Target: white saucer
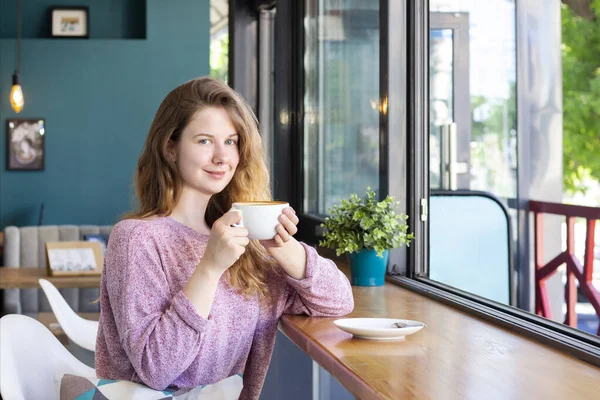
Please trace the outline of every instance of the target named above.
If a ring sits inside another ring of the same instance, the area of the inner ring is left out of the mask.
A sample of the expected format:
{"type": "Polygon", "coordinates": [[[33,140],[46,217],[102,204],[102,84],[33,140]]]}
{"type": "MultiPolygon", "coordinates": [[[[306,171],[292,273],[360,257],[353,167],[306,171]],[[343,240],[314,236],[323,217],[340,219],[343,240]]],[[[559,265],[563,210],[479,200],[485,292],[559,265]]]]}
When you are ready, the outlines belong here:
{"type": "Polygon", "coordinates": [[[374,318],[344,318],[333,321],[338,328],[353,335],[358,338],[376,340],[397,340],[404,339],[406,336],[417,332],[426,326],[422,322],[402,319],[374,318]],[[402,328],[393,327],[393,323],[398,323],[407,324],[407,326],[402,328]]]}

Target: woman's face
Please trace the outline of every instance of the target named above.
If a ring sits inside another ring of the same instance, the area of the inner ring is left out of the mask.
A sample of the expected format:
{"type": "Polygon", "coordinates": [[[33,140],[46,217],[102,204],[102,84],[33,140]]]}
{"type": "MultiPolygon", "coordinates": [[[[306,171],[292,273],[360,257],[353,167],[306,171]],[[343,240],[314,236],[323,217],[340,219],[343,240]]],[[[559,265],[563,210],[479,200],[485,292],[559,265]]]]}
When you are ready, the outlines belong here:
{"type": "Polygon", "coordinates": [[[222,191],[229,183],[233,177],[239,162],[239,136],[226,110],[222,108],[208,107],[196,113],[183,131],[175,149],[175,157],[184,187],[211,196],[222,191]]]}

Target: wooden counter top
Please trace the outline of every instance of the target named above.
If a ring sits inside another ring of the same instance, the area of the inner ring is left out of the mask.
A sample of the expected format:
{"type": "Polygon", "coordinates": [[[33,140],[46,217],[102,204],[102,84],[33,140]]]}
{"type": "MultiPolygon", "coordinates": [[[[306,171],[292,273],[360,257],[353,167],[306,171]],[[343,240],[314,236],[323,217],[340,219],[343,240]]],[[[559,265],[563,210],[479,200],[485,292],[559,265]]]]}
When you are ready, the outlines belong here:
{"type": "Polygon", "coordinates": [[[58,288],[100,288],[101,275],[77,276],[47,276],[45,268],[14,268],[0,267],[0,289],[23,288],[40,288],[38,279],[43,278],[53,283],[58,288]]]}
{"type": "MultiPolygon", "coordinates": [[[[512,399],[600,399],[600,369],[557,350],[390,283],[382,287],[353,287],[355,311],[347,317],[382,317],[410,319],[424,322],[428,326],[402,341],[386,342],[357,339],[335,327],[332,318],[314,318],[287,315],[281,318],[280,330],[359,399],[512,399]]],[[[344,272],[348,272],[344,265],[339,265],[344,272]]]]}

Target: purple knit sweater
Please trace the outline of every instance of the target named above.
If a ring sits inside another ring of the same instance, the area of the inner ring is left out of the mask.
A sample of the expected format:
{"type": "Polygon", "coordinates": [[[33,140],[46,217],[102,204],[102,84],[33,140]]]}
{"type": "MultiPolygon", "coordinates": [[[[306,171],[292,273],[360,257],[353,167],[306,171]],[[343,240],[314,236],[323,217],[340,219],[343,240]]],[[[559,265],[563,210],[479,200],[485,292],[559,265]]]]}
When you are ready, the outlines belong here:
{"type": "Polygon", "coordinates": [[[312,316],[341,316],[353,311],[353,298],[349,282],[332,261],[320,257],[312,247],[304,245],[307,255],[306,279],[296,280],[284,273],[268,275],[269,301],[259,301],[257,297],[247,299],[231,288],[223,276],[219,282],[208,320],[200,316],[182,290],[205,252],[208,237],[166,216],[149,220],[123,220],[115,226],[110,236],[101,284],[101,313],[96,348],[96,368],[98,377],[110,379],[140,382],[158,390],[171,386],[179,388],[211,384],[239,373],[243,374],[244,386],[240,399],[258,399],[271,358],[279,319],[282,314],[306,314],[312,316]]]}

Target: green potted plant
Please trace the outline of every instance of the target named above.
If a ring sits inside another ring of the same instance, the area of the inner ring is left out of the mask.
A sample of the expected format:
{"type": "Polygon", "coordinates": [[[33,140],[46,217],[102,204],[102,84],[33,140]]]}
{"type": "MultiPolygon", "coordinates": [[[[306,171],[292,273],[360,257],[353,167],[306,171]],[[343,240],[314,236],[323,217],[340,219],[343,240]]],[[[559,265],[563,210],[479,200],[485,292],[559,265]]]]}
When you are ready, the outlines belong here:
{"type": "Polygon", "coordinates": [[[338,256],[348,252],[351,274],[351,284],[359,286],[383,286],[389,255],[389,249],[396,248],[402,245],[409,246],[410,242],[414,237],[413,233],[408,233],[407,216],[396,212],[397,203],[389,194],[383,201],[377,202],[374,191],[367,187],[366,198],[361,198],[355,194],[335,205],[329,209],[329,215],[321,225],[324,229],[323,238],[319,244],[324,247],[335,249],[338,256]]]}

